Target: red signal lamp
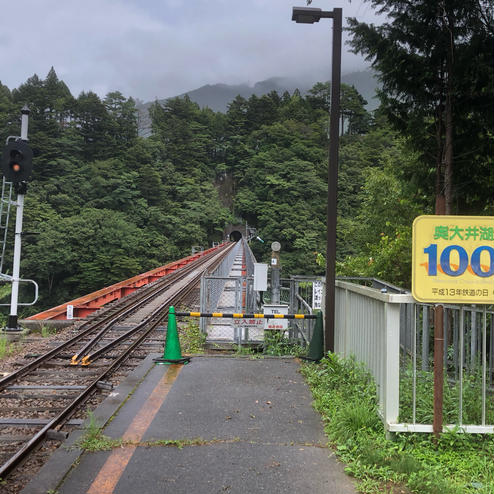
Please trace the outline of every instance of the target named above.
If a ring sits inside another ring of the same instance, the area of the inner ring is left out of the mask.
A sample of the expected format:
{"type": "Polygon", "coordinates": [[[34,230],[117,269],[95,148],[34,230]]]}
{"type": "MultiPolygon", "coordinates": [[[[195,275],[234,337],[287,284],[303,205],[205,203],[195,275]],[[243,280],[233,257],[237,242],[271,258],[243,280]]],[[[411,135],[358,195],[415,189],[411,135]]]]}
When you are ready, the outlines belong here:
{"type": "Polygon", "coordinates": [[[7,143],[3,151],[1,161],[1,167],[6,180],[15,184],[27,181],[30,177],[32,170],[32,163],[33,153],[30,147],[22,140],[7,143]]]}

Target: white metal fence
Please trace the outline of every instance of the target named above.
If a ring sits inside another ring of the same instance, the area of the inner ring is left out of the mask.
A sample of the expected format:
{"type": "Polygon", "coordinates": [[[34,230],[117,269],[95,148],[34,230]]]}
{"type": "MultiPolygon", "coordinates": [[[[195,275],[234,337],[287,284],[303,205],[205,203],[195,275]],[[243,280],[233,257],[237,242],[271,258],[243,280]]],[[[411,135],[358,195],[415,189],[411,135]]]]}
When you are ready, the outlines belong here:
{"type": "MultiPolygon", "coordinates": [[[[344,356],[353,356],[368,367],[377,384],[380,409],[388,432],[432,432],[433,401],[431,364],[433,344],[432,315],[434,307],[416,303],[410,294],[384,293],[380,290],[343,281],[336,281],[335,334],[335,351],[344,356]]],[[[445,429],[458,428],[465,432],[478,433],[494,433],[494,344],[493,311],[481,306],[446,306],[444,358],[445,374],[445,399],[453,403],[454,413],[445,414],[445,429]]]]}

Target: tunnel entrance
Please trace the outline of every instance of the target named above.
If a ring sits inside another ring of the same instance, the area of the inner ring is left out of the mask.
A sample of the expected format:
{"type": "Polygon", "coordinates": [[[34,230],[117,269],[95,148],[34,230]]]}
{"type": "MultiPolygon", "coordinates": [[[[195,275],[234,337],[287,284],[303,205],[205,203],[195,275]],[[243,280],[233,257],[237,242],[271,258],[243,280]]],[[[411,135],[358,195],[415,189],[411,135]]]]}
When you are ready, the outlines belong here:
{"type": "Polygon", "coordinates": [[[223,240],[231,242],[237,242],[243,239],[243,238],[248,239],[249,235],[247,232],[247,224],[238,223],[236,224],[231,224],[226,226],[223,235],[223,240]]]}
{"type": "Polygon", "coordinates": [[[235,242],[237,242],[242,239],[242,234],[240,231],[236,230],[235,230],[231,232],[229,236],[230,241],[235,242]]]}

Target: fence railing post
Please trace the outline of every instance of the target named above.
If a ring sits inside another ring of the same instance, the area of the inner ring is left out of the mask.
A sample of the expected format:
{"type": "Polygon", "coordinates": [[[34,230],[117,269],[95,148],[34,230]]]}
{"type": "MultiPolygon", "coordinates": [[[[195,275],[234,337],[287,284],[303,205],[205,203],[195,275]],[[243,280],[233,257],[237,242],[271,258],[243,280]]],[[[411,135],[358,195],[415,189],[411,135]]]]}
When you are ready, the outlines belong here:
{"type": "Polygon", "coordinates": [[[399,414],[399,383],[400,369],[399,365],[400,345],[400,304],[385,303],[385,329],[386,333],[385,344],[386,351],[385,358],[385,372],[383,400],[382,404],[385,424],[397,423],[399,414]]]}

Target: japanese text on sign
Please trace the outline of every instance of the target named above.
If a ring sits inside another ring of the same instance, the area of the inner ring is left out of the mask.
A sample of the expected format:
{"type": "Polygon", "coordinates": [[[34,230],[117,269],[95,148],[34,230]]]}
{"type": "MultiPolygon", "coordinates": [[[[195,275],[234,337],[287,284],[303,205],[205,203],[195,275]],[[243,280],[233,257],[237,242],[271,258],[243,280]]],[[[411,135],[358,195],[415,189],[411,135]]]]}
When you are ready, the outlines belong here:
{"type": "Polygon", "coordinates": [[[316,310],[322,308],[322,282],[320,281],[313,281],[312,286],[313,290],[312,291],[312,309],[316,310]]]}
{"type": "MultiPolygon", "coordinates": [[[[284,330],[288,329],[288,319],[264,319],[265,327],[264,325],[265,330],[284,330]]],[[[263,309],[265,314],[269,314],[273,315],[278,314],[288,314],[288,305],[278,305],[274,304],[272,305],[265,304],[263,309]]]]}
{"type": "Polygon", "coordinates": [[[452,227],[445,225],[440,225],[435,227],[434,234],[434,239],[457,240],[462,241],[471,239],[481,241],[483,240],[494,241],[494,227],[485,227],[469,226],[465,228],[460,228],[456,225],[452,227]]]}
{"type": "Polygon", "coordinates": [[[243,318],[239,319],[233,319],[233,325],[236,326],[249,327],[253,327],[264,328],[264,320],[262,319],[257,319],[251,318],[249,319],[243,318]]]}
{"type": "Polygon", "coordinates": [[[424,302],[475,303],[486,304],[494,302],[494,217],[439,216],[419,216],[414,222],[413,231],[412,279],[412,294],[418,300],[424,302]]]}

